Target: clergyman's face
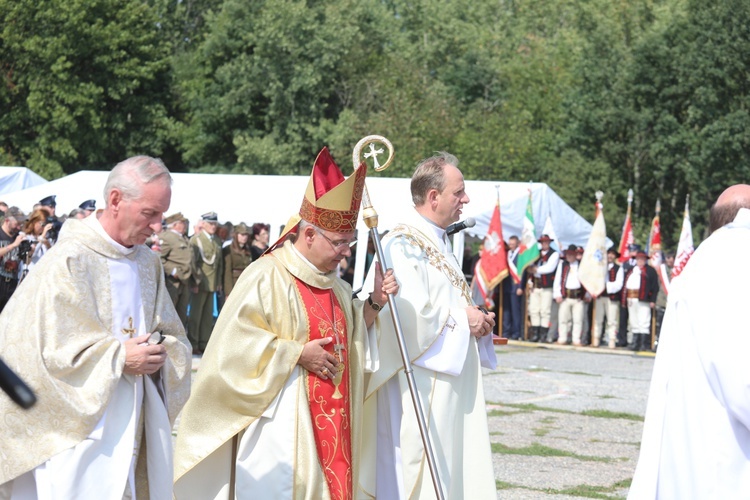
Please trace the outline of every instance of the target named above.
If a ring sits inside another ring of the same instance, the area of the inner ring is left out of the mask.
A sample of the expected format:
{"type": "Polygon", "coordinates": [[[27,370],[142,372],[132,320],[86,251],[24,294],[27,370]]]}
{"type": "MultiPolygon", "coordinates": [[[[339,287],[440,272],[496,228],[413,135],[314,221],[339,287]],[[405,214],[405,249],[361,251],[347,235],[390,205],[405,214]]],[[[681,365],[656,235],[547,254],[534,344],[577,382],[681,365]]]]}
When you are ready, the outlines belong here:
{"type": "Polygon", "coordinates": [[[451,165],[445,165],[445,185],[443,191],[437,195],[437,206],[435,213],[437,220],[433,221],[442,228],[446,228],[451,224],[459,220],[462,212],[463,205],[467,204],[470,200],[465,191],[464,179],[459,169],[451,165]]]}
{"type": "Polygon", "coordinates": [[[163,214],[169,207],[171,199],[171,188],[168,182],[156,181],[143,186],[141,197],[134,199],[123,199],[120,203],[120,217],[119,230],[121,243],[126,246],[130,246],[142,244],[155,233],[160,232],[163,214]]]}
{"type": "Polygon", "coordinates": [[[335,232],[311,229],[315,232],[314,239],[311,249],[311,256],[310,260],[320,271],[330,272],[336,269],[341,261],[351,255],[350,243],[356,239],[356,232],[335,232]]]}

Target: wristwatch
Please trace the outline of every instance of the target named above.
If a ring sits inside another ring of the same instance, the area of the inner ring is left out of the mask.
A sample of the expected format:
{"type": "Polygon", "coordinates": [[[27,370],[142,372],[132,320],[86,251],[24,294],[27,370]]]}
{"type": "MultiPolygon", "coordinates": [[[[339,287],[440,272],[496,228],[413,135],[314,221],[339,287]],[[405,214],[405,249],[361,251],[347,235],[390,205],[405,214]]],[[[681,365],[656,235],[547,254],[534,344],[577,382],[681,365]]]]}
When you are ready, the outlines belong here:
{"type": "Polygon", "coordinates": [[[370,295],[367,300],[367,303],[376,311],[380,311],[382,308],[383,307],[372,300],[372,296],[370,295]]]}

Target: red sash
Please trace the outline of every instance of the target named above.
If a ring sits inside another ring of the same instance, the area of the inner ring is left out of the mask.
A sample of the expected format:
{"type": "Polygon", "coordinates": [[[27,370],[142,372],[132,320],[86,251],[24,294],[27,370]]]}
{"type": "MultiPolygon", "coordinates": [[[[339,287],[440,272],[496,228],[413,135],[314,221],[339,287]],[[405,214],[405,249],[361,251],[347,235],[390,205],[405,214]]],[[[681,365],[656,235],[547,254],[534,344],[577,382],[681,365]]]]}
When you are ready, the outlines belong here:
{"type": "Polygon", "coordinates": [[[340,352],[343,369],[334,380],[324,380],[314,373],[308,373],[307,385],[310,410],[318,457],[329,487],[331,499],[352,499],[351,424],[349,382],[348,346],[345,316],[332,291],[310,287],[296,278],[296,283],[307,312],[309,324],[308,340],[330,338],[334,340],[323,348],[335,355],[336,336],[331,323],[335,321],[336,331],[343,347],[340,352]]]}

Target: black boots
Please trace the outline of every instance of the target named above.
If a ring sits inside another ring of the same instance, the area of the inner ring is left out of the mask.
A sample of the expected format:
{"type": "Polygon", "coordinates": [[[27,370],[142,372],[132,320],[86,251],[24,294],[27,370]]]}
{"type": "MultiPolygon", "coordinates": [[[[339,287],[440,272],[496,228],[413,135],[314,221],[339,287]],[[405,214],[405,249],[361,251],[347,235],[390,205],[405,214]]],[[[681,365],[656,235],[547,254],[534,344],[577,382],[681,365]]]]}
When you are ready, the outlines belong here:
{"type": "Polygon", "coordinates": [[[547,327],[540,327],[540,332],[538,342],[540,343],[544,343],[549,342],[548,335],[549,328],[547,327]]]}
{"type": "Polygon", "coordinates": [[[632,350],[636,352],[641,351],[651,351],[650,334],[633,334],[633,345],[632,350]]]}
{"type": "Polygon", "coordinates": [[[530,339],[527,339],[531,342],[538,342],[539,338],[540,330],[542,328],[532,326],[531,329],[532,335],[530,339]]]}

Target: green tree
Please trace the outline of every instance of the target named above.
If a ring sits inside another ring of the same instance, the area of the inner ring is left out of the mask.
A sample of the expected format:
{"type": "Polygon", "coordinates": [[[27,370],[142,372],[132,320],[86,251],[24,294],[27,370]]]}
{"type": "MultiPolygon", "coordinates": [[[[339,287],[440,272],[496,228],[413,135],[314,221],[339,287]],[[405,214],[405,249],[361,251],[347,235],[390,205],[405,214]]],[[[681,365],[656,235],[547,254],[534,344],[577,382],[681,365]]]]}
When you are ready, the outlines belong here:
{"type": "Polygon", "coordinates": [[[49,179],[82,169],[109,167],[127,156],[138,153],[161,155],[169,144],[171,127],[166,104],[169,99],[169,47],[160,41],[156,17],[148,5],[138,0],[73,0],[64,2],[59,0],[0,0],[0,64],[3,74],[0,98],[4,111],[0,123],[0,147],[19,164],[28,166],[49,179]]]}

